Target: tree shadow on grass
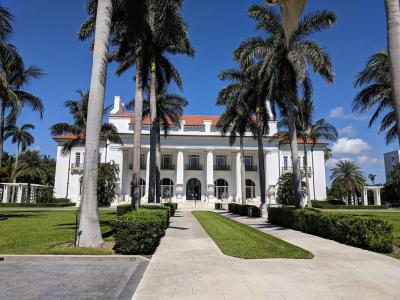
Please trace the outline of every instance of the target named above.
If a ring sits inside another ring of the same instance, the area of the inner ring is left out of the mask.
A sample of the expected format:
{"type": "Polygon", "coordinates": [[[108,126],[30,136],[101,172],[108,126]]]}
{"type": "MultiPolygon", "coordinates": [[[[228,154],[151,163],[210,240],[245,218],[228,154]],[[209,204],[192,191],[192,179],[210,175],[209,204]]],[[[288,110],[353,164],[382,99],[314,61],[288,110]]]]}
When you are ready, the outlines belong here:
{"type": "Polygon", "coordinates": [[[1,213],[0,216],[0,221],[3,221],[14,218],[16,219],[31,218],[35,218],[39,217],[37,212],[30,212],[29,214],[25,213],[1,213]],[[34,213],[36,214],[33,214],[34,213]]]}

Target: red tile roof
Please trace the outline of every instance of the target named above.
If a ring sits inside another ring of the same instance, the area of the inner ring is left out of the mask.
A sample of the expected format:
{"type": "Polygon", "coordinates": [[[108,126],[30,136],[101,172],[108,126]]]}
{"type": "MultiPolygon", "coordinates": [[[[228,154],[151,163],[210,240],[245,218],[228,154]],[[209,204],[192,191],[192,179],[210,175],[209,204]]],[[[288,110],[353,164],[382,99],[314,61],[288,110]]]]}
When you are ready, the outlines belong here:
{"type": "MultiPolygon", "coordinates": [[[[212,125],[216,126],[220,118],[220,116],[203,115],[183,115],[181,119],[184,121],[186,126],[200,126],[204,125],[204,121],[211,121],[212,125]]],[[[109,115],[112,117],[129,117],[131,120],[131,124],[135,123],[135,115],[132,113],[122,113],[124,114],[119,114],[109,115]]],[[[150,124],[150,120],[149,115],[142,120],[142,124],[148,125],[150,124]]]]}

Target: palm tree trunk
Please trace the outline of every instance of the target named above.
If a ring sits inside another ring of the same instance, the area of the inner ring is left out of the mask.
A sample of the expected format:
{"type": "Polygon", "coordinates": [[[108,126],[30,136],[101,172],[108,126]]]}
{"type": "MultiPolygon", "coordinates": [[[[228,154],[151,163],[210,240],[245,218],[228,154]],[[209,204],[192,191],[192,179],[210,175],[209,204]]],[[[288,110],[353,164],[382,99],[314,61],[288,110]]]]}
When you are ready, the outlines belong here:
{"type": "Polygon", "coordinates": [[[17,146],[17,150],[16,155],[14,168],[13,175],[13,183],[16,183],[16,171],[18,166],[18,162],[20,150],[20,144],[18,141],[17,146]]]}
{"type": "MultiPolygon", "coordinates": [[[[261,211],[263,209],[266,202],[265,195],[266,190],[265,173],[265,163],[263,141],[262,121],[263,122],[261,115],[261,113],[262,112],[258,111],[256,116],[257,120],[256,120],[258,128],[257,129],[257,133],[258,155],[259,174],[260,188],[260,197],[261,195],[260,203],[260,207],[261,211]]],[[[259,106],[259,110],[261,109],[261,106],[259,106]]]]}
{"type": "Polygon", "coordinates": [[[161,202],[160,199],[160,173],[161,159],[161,155],[160,136],[160,124],[158,118],[156,121],[157,130],[155,131],[157,135],[156,142],[156,184],[155,182],[156,190],[156,203],[160,203],[161,202]]]}
{"type": "Polygon", "coordinates": [[[94,48],[93,53],[93,60],[90,89],[89,95],[86,132],[85,155],[85,164],[83,178],[83,196],[81,202],[81,206],[79,230],[80,234],[77,244],[81,247],[90,247],[97,246],[103,242],[99,221],[98,210],[97,191],[98,165],[100,134],[104,104],[105,87],[108,59],[108,50],[111,27],[112,11],[112,0],[98,0],[94,48]]]}
{"type": "Polygon", "coordinates": [[[306,180],[306,187],[307,203],[308,207],[312,207],[312,204],[310,194],[309,176],[308,167],[308,154],[307,143],[307,139],[305,138],[303,138],[304,146],[304,169],[306,180]]]}
{"type": "Polygon", "coordinates": [[[4,141],[5,123],[5,114],[6,104],[4,100],[2,100],[1,110],[0,115],[0,166],[1,164],[3,155],[4,141]]]}
{"type": "Polygon", "coordinates": [[[131,203],[132,209],[137,209],[140,205],[140,166],[141,144],[142,117],[143,105],[143,75],[142,64],[141,60],[137,60],[136,65],[136,81],[135,104],[135,123],[134,127],[133,148],[133,165],[132,188],[132,198],[131,203]]]}
{"type": "Polygon", "coordinates": [[[246,185],[245,170],[244,153],[243,138],[241,135],[240,140],[240,164],[241,182],[241,188],[242,200],[242,204],[245,205],[246,203],[246,185]]]}
{"type": "Polygon", "coordinates": [[[385,0],[385,5],[387,17],[387,25],[388,45],[388,49],[390,61],[390,69],[392,81],[393,96],[394,102],[394,106],[397,122],[397,127],[398,141],[400,146],[400,4],[398,0],[385,0]]]}
{"type": "Polygon", "coordinates": [[[315,144],[313,144],[311,149],[312,161],[312,170],[313,186],[313,195],[314,200],[316,199],[315,186],[315,177],[314,160],[314,148],[315,144]]]}
{"type": "Polygon", "coordinates": [[[293,181],[295,192],[295,199],[296,207],[303,207],[302,194],[302,189],[300,169],[298,154],[297,133],[295,122],[295,115],[293,109],[289,108],[288,117],[288,124],[290,140],[291,154],[292,155],[293,181]]]}
{"type": "Polygon", "coordinates": [[[154,203],[156,199],[155,198],[156,164],[156,153],[157,135],[156,130],[157,132],[157,115],[156,82],[157,78],[156,73],[156,64],[154,60],[153,60],[151,68],[151,77],[150,100],[150,119],[151,124],[150,133],[150,168],[149,189],[148,194],[150,203],[154,203]]]}

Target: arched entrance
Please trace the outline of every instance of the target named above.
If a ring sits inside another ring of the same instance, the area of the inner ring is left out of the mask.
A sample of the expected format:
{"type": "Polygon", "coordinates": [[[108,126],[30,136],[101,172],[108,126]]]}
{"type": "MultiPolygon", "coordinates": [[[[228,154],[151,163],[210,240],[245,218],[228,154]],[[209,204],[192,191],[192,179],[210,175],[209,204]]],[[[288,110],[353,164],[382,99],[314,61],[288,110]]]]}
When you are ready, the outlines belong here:
{"type": "Polygon", "coordinates": [[[186,188],[186,200],[201,200],[201,182],[196,178],[192,178],[187,181],[186,188]]]}

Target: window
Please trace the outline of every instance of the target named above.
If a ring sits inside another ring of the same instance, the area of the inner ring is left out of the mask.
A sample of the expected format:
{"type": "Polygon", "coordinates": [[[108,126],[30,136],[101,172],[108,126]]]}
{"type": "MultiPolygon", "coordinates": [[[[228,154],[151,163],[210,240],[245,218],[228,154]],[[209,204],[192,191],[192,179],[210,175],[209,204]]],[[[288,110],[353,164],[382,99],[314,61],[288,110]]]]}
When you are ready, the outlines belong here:
{"type": "Polygon", "coordinates": [[[172,180],[168,178],[165,178],[160,181],[161,195],[161,197],[165,199],[166,198],[171,198],[173,195],[173,188],[174,184],[172,180]]]}
{"type": "Polygon", "coordinates": [[[172,169],[172,156],[170,155],[163,155],[162,158],[162,168],[167,169],[172,169]]]}
{"type": "Polygon", "coordinates": [[[219,179],[214,182],[214,195],[217,199],[221,199],[228,198],[228,184],[226,180],[222,179],[219,179]]]}
{"type": "Polygon", "coordinates": [[[283,165],[284,170],[287,170],[288,168],[288,157],[286,156],[283,157],[284,161],[284,167],[283,165]]]}
{"type": "Polygon", "coordinates": [[[244,158],[245,168],[252,168],[253,164],[253,157],[251,156],[245,156],[244,158]]]}
{"type": "Polygon", "coordinates": [[[81,154],[80,152],[76,152],[75,155],[75,164],[78,168],[80,166],[81,160],[81,154]]]}
{"type": "Polygon", "coordinates": [[[246,179],[246,199],[254,199],[255,197],[255,185],[254,181],[250,180],[251,179],[246,179]]]}
{"type": "Polygon", "coordinates": [[[140,154],[140,167],[142,170],[146,169],[145,155],[144,154],[140,154]]]}
{"type": "Polygon", "coordinates": [[[218,170],[224,170],[226,167],[226,156],[216,156],[216,165],[218,170]]]}
{"type": "Polygon", "coordinates": [[[197,155],[190,155],[189,158],[189,165],[191,169],[195,169],[199,168],[199,156],[197,155]]]}

